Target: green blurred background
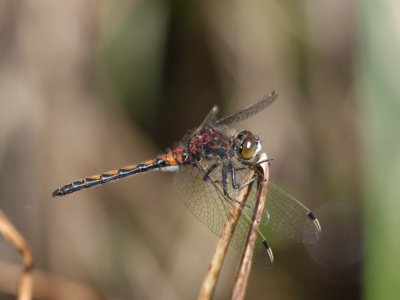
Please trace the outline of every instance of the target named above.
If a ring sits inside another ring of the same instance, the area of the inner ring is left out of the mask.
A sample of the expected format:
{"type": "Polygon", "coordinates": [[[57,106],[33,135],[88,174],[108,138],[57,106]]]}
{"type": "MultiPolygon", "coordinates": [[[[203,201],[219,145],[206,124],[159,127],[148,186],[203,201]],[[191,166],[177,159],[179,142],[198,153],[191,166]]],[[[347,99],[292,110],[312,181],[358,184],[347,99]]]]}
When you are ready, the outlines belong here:
{"type": "MultiPolygon", "coordinates": [[[[395,0],[373,1],[190,1],[174,0],[126,1],[18,1],[0,1],[0,206],[32,246],[36,263],[35,292],[39,299],[195,299],[218,239],[186,210],[173,189],[171,174],[157,173],[145,174],[59,199],[52,199],[50,194],[56,187],[75,179],[154,157],[176,143],[191,129],[195,128],[213,105],[218,104],[224,115],[255,101],[274,89],[279,93],[278,101],[261,114],[237,125],[237,129],[248,129],[260,135],[265,150],[272,158],[271,179],[315,211],[324,230],[318,244],[303,246],[278,237],[270,237],[277,263],[271,271],[253,267],[246,299],[397,299],[400,292],[399,190],[400,170],[400,103],[399,99],[400,5],[395,0]]],[[[0,238],[0,299],[12,299],[21,261],[13,248],[0,238]]],[[[225,299],[229,296],[239,253],[230,250],[214,299],[225,299]]]]}

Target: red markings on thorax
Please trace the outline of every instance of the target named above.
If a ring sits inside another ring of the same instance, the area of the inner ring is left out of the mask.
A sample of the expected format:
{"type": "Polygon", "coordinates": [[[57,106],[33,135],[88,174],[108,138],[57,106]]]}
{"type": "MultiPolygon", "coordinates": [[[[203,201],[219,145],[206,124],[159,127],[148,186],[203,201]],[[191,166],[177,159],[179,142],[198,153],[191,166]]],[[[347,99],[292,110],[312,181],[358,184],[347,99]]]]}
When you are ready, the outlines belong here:
{"type": "Polygon", "coordinates": [[[228,148],[230,145],[230,140],[223,134],[220,131],[213,129],[208,128],[193,136],[190,141],[189,148],[190,153],[196,154],[203,149],[206,148],[214,150],[220,148],[228,148]]]}

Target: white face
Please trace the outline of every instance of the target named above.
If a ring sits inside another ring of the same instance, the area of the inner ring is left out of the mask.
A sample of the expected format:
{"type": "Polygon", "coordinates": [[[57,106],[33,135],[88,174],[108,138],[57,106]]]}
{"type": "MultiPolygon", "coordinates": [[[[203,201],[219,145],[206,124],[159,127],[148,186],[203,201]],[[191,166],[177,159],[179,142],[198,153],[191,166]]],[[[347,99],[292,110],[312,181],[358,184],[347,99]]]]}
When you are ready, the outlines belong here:
{"type": "Polygon", "coordinates": [[[257,138],[258,143],[257,144],[257,148],[255,154],[256,155],[261,151],[262,147],[260,140],[257,138]]]}

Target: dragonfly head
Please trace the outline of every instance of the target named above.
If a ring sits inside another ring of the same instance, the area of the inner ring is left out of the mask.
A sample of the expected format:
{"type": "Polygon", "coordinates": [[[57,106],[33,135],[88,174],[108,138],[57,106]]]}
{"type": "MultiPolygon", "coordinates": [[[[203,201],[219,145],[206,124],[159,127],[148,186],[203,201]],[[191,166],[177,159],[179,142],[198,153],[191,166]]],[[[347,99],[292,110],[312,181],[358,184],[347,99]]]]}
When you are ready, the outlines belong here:
{"type": "Polygon", "coordinates": [[[258,137],[246,130],[239,132],[236,137],[238,141],[238,145],[237,150],[240,157],[245,160],[249,160],[253,158],[260,152],[261,148],[261,143],[258,137]]]}

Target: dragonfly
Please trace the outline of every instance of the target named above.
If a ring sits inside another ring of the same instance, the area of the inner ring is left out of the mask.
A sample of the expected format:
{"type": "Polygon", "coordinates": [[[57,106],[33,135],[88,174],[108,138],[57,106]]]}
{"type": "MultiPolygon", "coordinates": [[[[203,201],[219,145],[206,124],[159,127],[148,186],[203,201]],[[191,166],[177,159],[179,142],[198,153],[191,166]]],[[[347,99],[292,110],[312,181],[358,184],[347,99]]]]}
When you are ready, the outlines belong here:
{"type": "MultiPolygon", "coordinates": [[[[230,242],[235,248],[240,249],[244,248],[255,210],[255,192],[243,206],[237,196],[245,188],[252,185],[260,175],[257,168],[259,164],[266,161],[260,161],[262,147],[260,138],[248,130],[236,131],[231,125],[247,119],[263,110],[276,100],[278,94],[274,91],[255,103],[225,117],[217,119],[218,107],[214,106],[199,127],[184,137],[177,147],[152,159],[74,181],[57,189],[52,193],[52,197],[59,197],[129,176],[154,170],[175,172],[174,181],[174,187],[190,212],[213,232],[222,238],[224,226],[233,208],[239,207],[241,214],[230,242]]],[[[296,241],[306,243],[313,243],[319,238],[321,231],[320,223],[314,214],[303,204],[268,180],[268,189],[266,205],[257,234],[254,255],[254,261],[269,268],[274,262],[274,256],[265,236],[265,232],[267,228],[272,230],[296,241]]]]}

